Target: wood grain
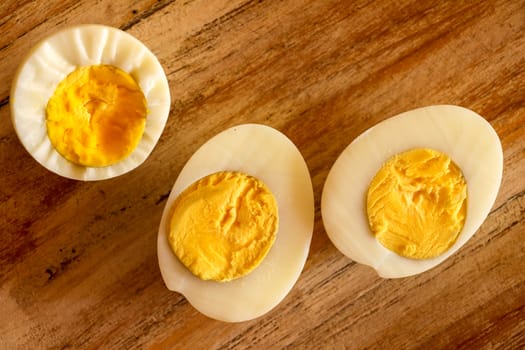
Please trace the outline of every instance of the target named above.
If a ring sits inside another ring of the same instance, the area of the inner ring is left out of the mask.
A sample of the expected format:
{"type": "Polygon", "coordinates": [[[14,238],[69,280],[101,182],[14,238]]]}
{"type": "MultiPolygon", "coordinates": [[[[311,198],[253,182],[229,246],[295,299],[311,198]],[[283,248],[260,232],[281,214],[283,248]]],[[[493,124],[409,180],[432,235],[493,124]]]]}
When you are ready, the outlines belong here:
{"type": "Polygon", "coordinates": [[[519,349],[525,347],[525,26],[525,2],[521,0],[497,1],[351,1],[169,1],[140,0],[20,1],[7,0],[0,4],[0,276],[0,349],[270,349],[456,348],[465,349],[519,349]],[[174,180],[191,154],[210,137],[231,126],[248,122],[263,123],[283,131],[300,149],[310,169],[316,201],[315,225],[311,249],[304,271],[288,296],[271,312],[255,320],[231,325],[203,317],[180,295],[166,290],[157,267],[156,237],[160,216],[174,180]],[[356,136],[379,121],[406,110],[439,103],[462,105],[483,115],[499,133],[504,151],[504,178],[496,203],[481,229],[458,253],[436,268],[412,278],[381,280],[373,271],[346,258],[329,242],[320,217],[320,198],[325,177],[337,156],[356,136]],[[54,175],[37,164],[19,143],[10,120],[9,89],[18,63],[40,39],[64,27],[81,23],[102,23],[120,28],[139,38],[158,56],[168,76],[172,101],[169,121],[155,150],[141,167],[124,176],[100,182],[77,182],[54,175]]]}

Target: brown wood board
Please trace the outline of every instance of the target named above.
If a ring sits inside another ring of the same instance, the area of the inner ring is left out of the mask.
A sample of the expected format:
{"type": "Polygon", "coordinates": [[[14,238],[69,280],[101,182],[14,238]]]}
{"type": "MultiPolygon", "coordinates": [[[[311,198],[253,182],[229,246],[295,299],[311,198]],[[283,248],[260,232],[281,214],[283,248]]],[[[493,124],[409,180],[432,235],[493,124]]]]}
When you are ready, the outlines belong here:
{"type": "Polygon", "coordinates": [[[6,1],[0,4],[0,259],[0,349],[166,348],[171,349],[306,349],[524,348],[525,344],[525,1],[164,1],[139,0],[63,1],[6,1]],[[243,123],[260,123],[279,129],[295,143],[305,159],[312,177],[315,200],[315,223],[310,252],[304,269],[294,288],[278,306],[261,318],[241,323],[223,323],[199,314],[180,294],[170,292],[163,283],[157,263],[156,238],[161,215],[170,190],[184,164],[203,142],[226,128],[243,123]],[[453,104],[470,108],[489,120],[501,139],[504,153],[504,174],[500,192],[487,220],[464,247],[442,264],[420,275],[399,279],[381,279],[371,268],[358,264],[341,254],[328,239],[319,211],[323,184],[335,159],[354,138],[374,124],[401,112],[432,104],[453,104]],[[137,37],[157,55],[168,77],[172,101],[169,119],[157,146],[145,163],[128,174],[105,181],[81,182],[62,178],[44,169],[25,150],[14,132],[9,106],[9,89],[19,62],[39,40],[67,26],[83,23],[100,23],[120,28],[137,37]]]}

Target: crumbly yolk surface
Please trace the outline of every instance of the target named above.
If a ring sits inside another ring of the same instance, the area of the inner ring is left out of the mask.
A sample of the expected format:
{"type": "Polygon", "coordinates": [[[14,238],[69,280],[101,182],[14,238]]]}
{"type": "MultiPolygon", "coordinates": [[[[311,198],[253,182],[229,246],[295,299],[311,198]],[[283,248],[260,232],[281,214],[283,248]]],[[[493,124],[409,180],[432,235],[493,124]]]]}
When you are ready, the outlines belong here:
{"type": "Polygon", "coordinates": [[[173,251],[180,261],[195,275],[204,280],[229,281],[246,275],[260,264],[274,243],[278,226],[278,212],[276,200],[266,185],[257,179],[242,173],[226,171],[212,174],[197,181],[184,190],[173,203],[168,240],[173,251]]]}
{"type": "Polygon", "coordinates": [[[132,76],[117,67],[106,65],[80,66],[59,83],[54,93],[48,102],[46,110],[46,123],[48,136],[52,144],[61,155],[70,161],[82,166],[103,167],[119,162],[130,154],[136,147],[142,137],[145,127],[147,111],[146,100],[139,86],[132,76]]]}
{"type": "Polygon", "coordinates": [[[448,156],[432,149],[413,149],[396,155],[387,161],[376,174],[369,186],[367,197],[367,212],[369,224],[372,232],[383,246],[404,257],[416,259],[426,259],[436,257],[443,253],[453,245],[462,230],[466,218],[467,188],[466,182],[460,169],[448,156]]]}

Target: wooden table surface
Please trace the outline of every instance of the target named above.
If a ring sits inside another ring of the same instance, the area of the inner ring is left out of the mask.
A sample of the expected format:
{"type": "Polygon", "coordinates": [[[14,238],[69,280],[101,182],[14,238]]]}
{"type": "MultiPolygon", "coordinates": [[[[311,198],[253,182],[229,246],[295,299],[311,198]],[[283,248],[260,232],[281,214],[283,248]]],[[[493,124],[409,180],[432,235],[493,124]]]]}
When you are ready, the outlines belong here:
{"type": "Polygon", "coordinates": [[[54,0],[6,1],[0,7],[0,349],[163,349],[302,349],[525,348],[525,1],[398,1],[292,1],[54,0]],[[241,323],[223,323],[201,315],[179,294],[166,290],[157,265],[156,238],[161,214],[173,182],[192,153],[209,138],[228,127],[247,122],[267,124],[285,133],[302,152],[311,173],[315,198],[315,224],[309,256],[297,284],[279,305],[261,318],[241,323]],[[372,269],[356,263],[339,252],[330,241],[321,221],[320,198],[327,173],[340,152],[359,134],[376,123],[400,112],[431,104],[453,104],[467,107],[486,117],[500,136],[504,152],[504,176],[498,197],[486,221],[467,244],[443,264],[417,276],[400,279],[381,279],[372,269]],[[44,169],[25,151],[14,131],[9,108],[9,90],[19,60],[42,38],[62,28],[79,23],[100,23],[117,27],[137,37],[157,55],[168,77],[172,101],[169,119],[160,140],[148,160],[132,172],[110,180],[84,183],[60,177],[44,169]]]}

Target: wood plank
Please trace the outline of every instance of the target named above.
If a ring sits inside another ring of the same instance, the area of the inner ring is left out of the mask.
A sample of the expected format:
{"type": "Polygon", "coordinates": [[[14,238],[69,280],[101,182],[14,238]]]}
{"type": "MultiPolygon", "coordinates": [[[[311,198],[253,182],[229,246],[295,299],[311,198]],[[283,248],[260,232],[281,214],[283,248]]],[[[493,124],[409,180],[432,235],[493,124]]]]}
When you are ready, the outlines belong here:
{"type": "Polygon", "coordinates": [[[434,348],[518,349],[525,347],[525,160],[525,1],[442,1],[437,4],[411,0],[395,1],[223,1],[117,0],[85,1],[8,1],[0,5],[0,177],[0,314],[0,348],[232,349],[287,348],[293,349],[434,348]],[[202,316],[181,295],[166,290],[157,265],[156,238],[160,217],[173,182],[192,153],[210,137],[231,126],[247,122],[262,123],[283,131],[301,150],[312,176],[316,209],[312,246],[303,272],[289,295],[273,310],[258,319],[240,323],[224,323],[202,316]],[[374,271],[343,256],[328,239],[319,213],[323,183],[336,157],[358,135],[376,123],[403,111],[431,104],[458,104],[482,114],[496,129],[504,148],[504,176],[501,189],[490,215],[474,237],[459,252],[438,267],[414,277],[390,280],[379,278],[374,271]],[[161,138],[148,160],[132,172],[110,180],[82,183],[54,175],[36,163],[20,144],[9,118],[9,87],[21,58],[42,38],[68,26],[82,23],[101,23],[120,28],[139,38],[157,55],[167,75],[172,99],[170,117],[161,138]]]}

